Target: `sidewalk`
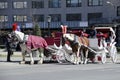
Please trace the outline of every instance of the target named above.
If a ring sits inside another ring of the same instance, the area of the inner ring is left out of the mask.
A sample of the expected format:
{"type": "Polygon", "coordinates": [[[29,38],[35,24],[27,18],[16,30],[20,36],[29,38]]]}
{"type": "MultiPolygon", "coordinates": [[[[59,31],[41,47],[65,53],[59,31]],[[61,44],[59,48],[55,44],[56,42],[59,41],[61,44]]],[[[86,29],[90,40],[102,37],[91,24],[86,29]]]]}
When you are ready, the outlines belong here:
{"type": "MultiPolygon", "coordinates": [[[[13,61],[17,62],[15,61],[21,61],[22,59],[22,53],[19,51],[15,51],[17,52],[14,52],[11,58],[11,61],[15,62],[13,61]]],[[[0,62],[6,62],[7,56],[7,51],[4,49],[0,49],[0,62]]],[[[119,57],[117,59],[117,63],[120,63],[120,52],[117,57],[119,57]]],[[[111,59],[109,58],[107,58],[107,62],[110,63],[108,62],[112,63],[111,59]]],[[[26,56],[26,61],[30,61],[30,58],[26,56]]],[[[38,60],[39,58],[38,57],[34,57],[34,60],[38,60]]],[[[47,59],[45,58],[45,60],[49,60],[47,59]]],[[[95,61],[98,62],[100,61],[95,61]]]]}
{"type": "MultiPolygon", "coordinates": [[[[0,58],[2,56],[6,56],[7,55],[7,51],[4,49],[0,49],[0,58]]],[[[15,51],[13,54],[13,56],[21,56],[22,55],[21,51],[15,51]]],[[[120,61],[120,52],[118,52],[118,58],[120,61]]]]}
{"type": "MultiPolygon", "coordinates": [[[[6,56],[7,54],[7,53],[6,49],[0,49],[0,56],[6,56]]],[[[12,54],[16,56],[21,56],[21,51],[16,51],[12,54]]]]}

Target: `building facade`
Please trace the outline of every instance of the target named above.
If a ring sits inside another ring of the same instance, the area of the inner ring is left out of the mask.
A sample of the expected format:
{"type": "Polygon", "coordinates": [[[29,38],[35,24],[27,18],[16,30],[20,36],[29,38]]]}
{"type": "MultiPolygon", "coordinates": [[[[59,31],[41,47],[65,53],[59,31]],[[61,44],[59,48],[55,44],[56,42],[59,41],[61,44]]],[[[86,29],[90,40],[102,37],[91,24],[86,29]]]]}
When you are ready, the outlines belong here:
{"type": "Polygon", "coordinates": [[[92,24],[103,23],[109,23],[116,22],[116,20],[119,24],[120,12],[120,0],[0,0],[0,28],[11,28],[11,25],[15,22],[16,22],[23,28],[32,28],[32,27],[34,23],[38,23],[39,24],[41,28],[47,28],[48,24],[48,16],[50,16],[50,28],[59,28],[61,24],[69,25],[67,26],[70,27],[86,27],[92,24]]]}

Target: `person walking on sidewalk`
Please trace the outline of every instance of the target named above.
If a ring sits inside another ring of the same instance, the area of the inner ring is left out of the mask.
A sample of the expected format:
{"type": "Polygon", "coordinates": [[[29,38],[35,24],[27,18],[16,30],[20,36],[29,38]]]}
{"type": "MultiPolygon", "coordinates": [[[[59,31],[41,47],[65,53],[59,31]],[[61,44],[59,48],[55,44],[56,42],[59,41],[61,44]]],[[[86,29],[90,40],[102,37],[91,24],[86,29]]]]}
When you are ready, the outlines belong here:
{"type": "Polygon", "coordinates": [[[4,38],[5,42],[5,44],[7,52],[7,62],[10,62],[11,60],[11,56],[13,53],[11,45],[11,41],[10,36],[9,34],[6,34],[4,38]]]}

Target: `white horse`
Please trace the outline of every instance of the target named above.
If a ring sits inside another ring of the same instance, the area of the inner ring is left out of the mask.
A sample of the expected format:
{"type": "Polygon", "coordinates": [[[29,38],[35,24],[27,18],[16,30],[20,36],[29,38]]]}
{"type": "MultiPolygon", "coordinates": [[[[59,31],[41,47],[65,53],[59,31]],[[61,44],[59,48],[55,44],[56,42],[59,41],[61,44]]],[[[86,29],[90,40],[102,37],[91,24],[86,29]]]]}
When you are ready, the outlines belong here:
{"type": "Polygon", "coordinates": [[[19,31],[14,31],[10,34],[12,35],[13,43],[18,42],[19,42],[20,47],[22,52],[22,61],[21,62],[22,64],[25,63],[25,57],[26,53],[29,53],[30,57],[30,61],[31,59],[30,64],[34,64],[33,54],[32,56],[33,49],[34,50],[38,50],[40,54],[39,53],[40,60],[37,62],[41,64],[43,63],[44,53],[43,54],[44,50],[43,52],[44,48],[46,48],[48,46],[47,43],[44,38],[32,35],[26,35],[23,33],[19,31]]]}

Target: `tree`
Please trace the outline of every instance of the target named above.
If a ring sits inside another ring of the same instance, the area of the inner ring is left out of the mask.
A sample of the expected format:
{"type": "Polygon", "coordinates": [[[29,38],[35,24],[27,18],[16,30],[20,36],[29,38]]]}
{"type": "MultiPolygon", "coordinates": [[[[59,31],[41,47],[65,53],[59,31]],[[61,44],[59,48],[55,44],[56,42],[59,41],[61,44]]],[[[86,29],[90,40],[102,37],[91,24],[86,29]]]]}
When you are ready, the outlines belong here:
{"type": "MultiPolygon", "coordinates": [[[[37,36],[42,36],[41,31],[41,30],[38,24],[35,24],[33,31],[33,34],[37,36]]],[[[44,49],[42,48],[40,48],[39,51],[40,53],[44,53],[44,49]]],[[[41,56],[41,55],[40,54],[40,56],[41,56]]]]}
{"type": "Polygon", "coordinates": [[[37,36],[41,36],[41,30],[38,24],[35,24],[33,32],[33,34],[37,36]]]}

